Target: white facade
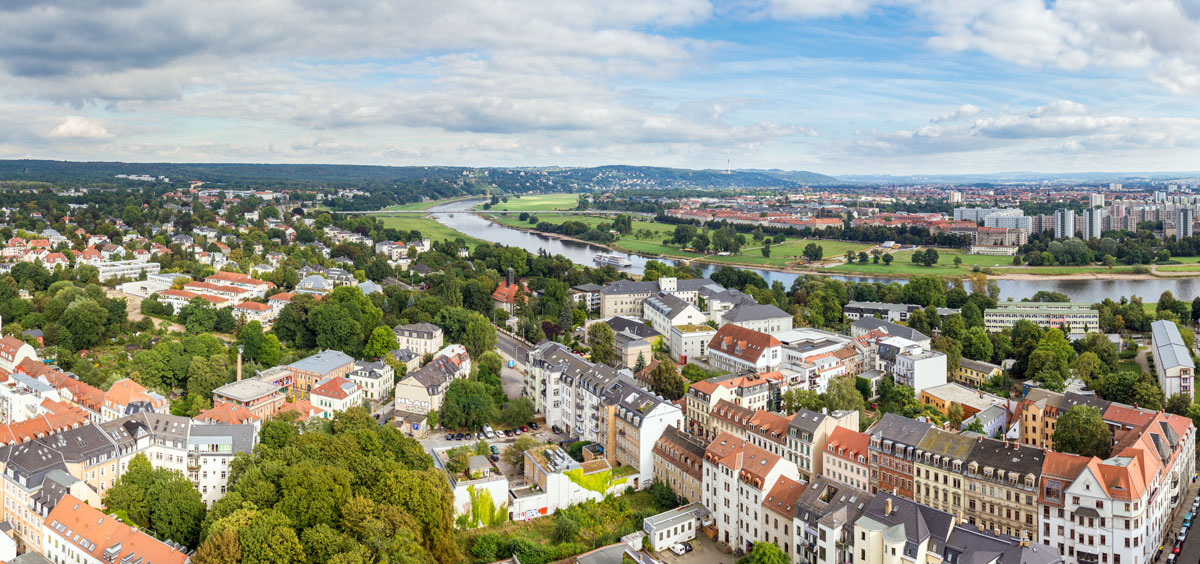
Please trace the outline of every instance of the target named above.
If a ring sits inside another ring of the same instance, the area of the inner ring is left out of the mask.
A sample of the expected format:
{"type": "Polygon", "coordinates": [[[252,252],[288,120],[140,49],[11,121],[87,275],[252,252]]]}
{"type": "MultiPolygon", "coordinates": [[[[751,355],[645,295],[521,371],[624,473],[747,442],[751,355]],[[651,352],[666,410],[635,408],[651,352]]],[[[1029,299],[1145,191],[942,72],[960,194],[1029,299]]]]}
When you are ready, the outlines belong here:
{"type": "Polygon", "coordinates": [[[671,358],[677,362],[683,362],[687,359],[705,357],[708,353],[708,344],[717,331],[706,325],[697,324],[695,325],[678,325],[672,327],[668,334],[668,345],[671,358]]]}
{"type": "Polygon", "coordinates": [[[1068,209],[1060,209],[1055,212],[1054,217],[1054,235],[1056,239],[1062,239],[1074,237],[1076,232],[1075,221],[1075,214],[1074,210],[1068,209]]]}
{"type": "Polygon", "coordinates": [[[643,302],[643,316],[655,330],[664,335],[670,334],[672,327],[677,325],[694,324],[702,324],[707,320],[707,316],[693,305],[673,296],[664,295],[662,296],[652,296],[643,302]]]}
{"type": "Polygon", "coordinates": [[[152,262],[137,260],[128,260],[124,261],[104,262],[97,265],[99,272],[99,280],[103,282],[115,278],[139,278],[144,271],[147,275],[160,273],[161,265],[156,262],[152,262]]]}

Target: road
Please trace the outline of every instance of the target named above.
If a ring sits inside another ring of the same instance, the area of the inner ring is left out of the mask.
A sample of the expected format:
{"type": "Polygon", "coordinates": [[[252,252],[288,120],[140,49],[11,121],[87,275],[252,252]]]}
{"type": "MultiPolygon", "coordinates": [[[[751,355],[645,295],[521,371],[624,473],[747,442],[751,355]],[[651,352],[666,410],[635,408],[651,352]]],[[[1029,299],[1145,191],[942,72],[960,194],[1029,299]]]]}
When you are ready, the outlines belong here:
{"type": "MultiPolygon", "coordinates": [[[[1200,488],[1200,481],[1191,481],[1169,521],[1168,537],[1173,540],[1180,530],[1185,513],[1191,510],[1192,504],[1200,488]]],[[[1180,553],[1174,561],[1178,564],[1186,563],[1190,564],[1200,562],[1200,534],[1190,529],[1180,553]]],[[[1151,561],[1156,564],[1165,563],[1174,545],[1172,541],[1168,540],[1163,543],[1163,553],[1157,561],[1151,561]]]]}
{"type": "Polygon", "coordinates": [[[518,339],[502,331],[498,331],[497,351],[507,360],[510,359],[515,361],[517,368],[524,370],[528,355],[531,347],[518,339]]]}

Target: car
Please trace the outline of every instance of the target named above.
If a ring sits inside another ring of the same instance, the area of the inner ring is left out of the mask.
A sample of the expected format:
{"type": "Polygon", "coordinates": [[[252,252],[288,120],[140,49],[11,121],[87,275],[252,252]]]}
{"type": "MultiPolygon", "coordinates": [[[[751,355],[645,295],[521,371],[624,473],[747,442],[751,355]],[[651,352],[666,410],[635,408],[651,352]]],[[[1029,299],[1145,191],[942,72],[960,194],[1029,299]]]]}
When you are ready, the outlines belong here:
{"type": "Polygon", "coordinates": [[[529,422],[528,425],[531,429],[536,430],[540,429],[539,428],[538,424],[535,422],[529,422]]]}
{"type": "Polygon", "coordinates": [[[683,542],[682,544],[684,547],[686,552],[690,552],[689,553],[693,551],[693,546],[688,542],[683,542]]]}
{"type": "Polygon", "coordinates": [[[1173,564],[1176,560],[1176,555],[1177,554],[1173,553],[1168,555],[1167,560],[1166,559],[1167,564],[1173,564]]]}
{"type": "Polygon", "coordinates": [[[498,446],[494,445],[493,444],[490,448],[492,454],[499,454],[500,450],[499,450],[498,446]]]}
{"type": "Polygon", "coordinates": [[[519,429],[523,432],[526,433],[528,433],[530,429],[529,428],[528,426],[523,426],[519,429]]]}
{"type": "Polygon", "coordinates": [[[686,553],[686,549],[680,544],[675,544],[670,547],[670,551],[680,556],[684,555],[686,553]]]}
{"type": "Polygon", "coordinates": [[[514,436],[518,436],[521,434],[521,430],[518,428],[513,428],[512,431],[514,436]]]}
{"type": "Polygon", "coordinates": [[[512,430],[504,430],[504,433],[505,437],[512,437],[513,435],[511,431],[512,430]]]}
{"type": "Polygon", "coordinates": [[[455,440],[461,441],[464,437],[464,434],[460,432],[455,435],[455,440]]]}
{"type": "Polygon", "coordinates": [[[562,434],[562,430],[556,425],[553,425],[551,428],[552,433],[557,434],[562,434]]]}
{"type": "Polygon", "coordinates": [[[1177,536],[1175,541],[1179,544],[1181,544],[1185,541],[1186,537],[1186,533],[1181,531],[1177,536]]]}
{"type": "Polygon", "coordinates": [[[1177,554],[1180,552],[1181,548],[1181,544],[1177,544],[1173,547],[1172,552],[1172,554],[1177,554]]]}
{"type": "Polygon", "coordinates": [[[494,462],[498,462],[500,457],[496,454],[492,454],[490,457],[491,461],[494,462]]]}
{"type": "Polygon", "coordinates": [[[447,433],[446,438],[446,440],[454,440],[454,434],[450,433],[447,433]]]}

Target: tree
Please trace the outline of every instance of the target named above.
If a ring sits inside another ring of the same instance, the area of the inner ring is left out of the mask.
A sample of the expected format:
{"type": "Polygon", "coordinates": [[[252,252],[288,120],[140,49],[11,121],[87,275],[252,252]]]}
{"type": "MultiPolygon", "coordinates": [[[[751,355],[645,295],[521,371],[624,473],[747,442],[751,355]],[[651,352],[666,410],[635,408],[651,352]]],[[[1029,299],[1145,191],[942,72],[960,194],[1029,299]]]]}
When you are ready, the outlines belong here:
{"type": "Polygon", "coordinates": [[[825,408],[825,403],[818,392],[812,390],[792,389],[783,393],[781,397],[783,411],[789,415],[797,412],[801,409],[807,409],[818,413],[825,408]]]}
{"type": "Polygon", "coordinates": [[[985,434],[985,430],[981,422],[978,418],[973,418],[964,430],[981,434],[985,434]]]}
{"type": "Polygon", "coordinates": [[[1088,351],[1079,355],[1071,366],[1073,373],[1085,382],[1090,384],[1094,378],[1107,371],[1103,365],[1099,357],[1094,352],[1088,351]]]}
{"type": "Polygon", "coordinates": [[[946,336],[940,336],[932,341],[932,348],[946,355],[946,369],[948,374],[953,374],[958,368],[962,355],[962,348],[958,341],[946,336]]]}
{"type": "Polygon", "coordinates": [[[865,408],[865,400],[856,387],[855,378],[851,375],[844,375],[833,379],[829,384],[825,396],[827,407],[832,410],[849,410],[860,411],[865,408]]]}
{"type": "Polygon", "coordinates": [[[790,560],[788,556],[773,542],[754,542],[751,552],[737,561],[737,564],[789,564],[790,560]]]}
{"type": "Polygon", "coordinates": [[[501,412],[500,417],[501,422],[507,427],[517,427],[525,424],[533,419],[535,413],[533,404],[531,400],[527,398],[519,398],[510,401],[505,404],[501,412]]]}
{"type": "Polygon", "coordinates": [[[379,326],[373,330],[366,346],[363,350],[363,355],[370,358],[381,358],[389,352],[398,348],[398,342],[394,331],[386,326],[379,326]]]}
{"type": "Polygon", "coordinates": [[[163,473],[146,492],[148,501],[152,527],[159,534],[190,547],[198,545],[201,524],[205,516],[206,508],[199,492],[184,475],[176,471],[158,471],[163,473]]]}
{"type": "Polygon", "coordinates": [[[461,342],[467,350],[471,357],[478,357],[485,351],[495,349],[498,337],[496,328],[482,315],[475,313],[467,323],[463,337],[461,342]]]}
{"type": "Polygon", "coordinates": [[[263,333],[262,326],[258,321],[250,321],[239,330],[237,339],[237,343],[243,347],[243,354],[246,359],[255,360],[259,357],[265,338],[263,333]]]}
{"type": "Polygon", "coordinates": [[[882,260],[886,266],[890,266],[893,261],[894,261],[894,257],[891,253],[883,254],[882,260]]]}
{"type": "Polygon", "coordinates": [[[1186,416],[1192,405],[1192,398],[1190,394],[1177,393],[1168,398],[1166,403],[1165,410],[1174,414],[1186,416]]]}
{"type": "Polygon", "coordinates": [[[961,424],[964,418],[964,411],[962,405],[957,402],[951,402],[950,406],[947,409],[947,416],[951,429],[961,429],[961,424]]]}
{"type": "Polygon", "coordinates": [[[450,383],[446,390],[444,402],[441,411],[441,417],[444,427],[448,429],[456,429],[463,428],[476,431],[495,418],[496,410],[491,392],[485,384],[477,381],[459,379],[450,383]]]}
{"type": "Polygon", "coordinates": [[[961,338],[962,356],[968,358],[985,362],[989,362],[992,358],[994,350],[992,341],[986,331],[983,327],[971,327],[961,338]]]}
{"type": "Polygon", "coordinates": [[[1075,405],[1058,418],[1052,438],[1055,450],[1089,457],[1093,456],[1105,459],[1109,457],[1112,446],[1112,434],[1097,408],[1081,405],[1075,405]]]}
{"type": "Polygon", "coordinates": [[[761,248],[761,253],[763,257],[770,257],[771,251],[771,246],[769,242],[765,242],[761,248]]]}
{"type": "Polygon", "coordinates": [[[644,354],[640,351],[637,358],[633,368],[634,372],[639,372],[645,368],[647,364],[644,354]]]}
{"type": "Polygon", "coordinates": [[[588,329],[588,343],[591,353],[591,361],[603,364],[611,364],[614,360],[615,354],[614,350],[615,336],[611,328],[605,322],[598,322],[592,324],[588,329]]]}
{"type": "Polygon", "coordinates": [[[515,440],[509,447],[504,450],[503,457],[508,464],[519,469],[523,469],[524,452],[534,447],[541,445],[541,441],[535,438],[531,435],[522,435],[515,440]]]}
{"type": "Polygon", "coordinates": [[[803,250],[802,255],[804,258],[811,262],[820,261],[823,257],[823,247],[815,243],[808,243],[803,250]]]}
{"type": "Polygon", "coordinates": [[[960,268],[963,263],[963,259],[959,256],[955,256],[953,262],[955,266],[955,268],[960,268]]]}
{"type": "Polygon", "coordinates": [[[686,391],[686,384],[672,363],[668,362],[660,362],[651,373],[651,390],[666,399],[673,401],[681,399],[686,391]]]}
{"type": "Polygon", "coordinates": [[[91,348],[101,340],[109,315],[107,310],[92,300],[81,300],[73,303],[66,309],[59,320],[59,326],[69,332],[72,337],[71,342],[68,348],[75,350],[91,348]]]}

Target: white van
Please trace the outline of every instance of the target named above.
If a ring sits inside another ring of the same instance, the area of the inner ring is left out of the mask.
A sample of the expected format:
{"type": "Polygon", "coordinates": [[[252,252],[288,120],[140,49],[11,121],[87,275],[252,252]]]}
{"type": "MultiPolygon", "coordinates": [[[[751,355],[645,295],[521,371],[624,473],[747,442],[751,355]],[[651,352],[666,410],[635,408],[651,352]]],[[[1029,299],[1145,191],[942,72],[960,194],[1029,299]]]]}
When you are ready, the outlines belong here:
{"type": "Polygon", "coordinates": [[[488,425],[484,425],[483,428],[484,435],[489,439],[493,439],[496,435],[493,429],[488,425]]]}

